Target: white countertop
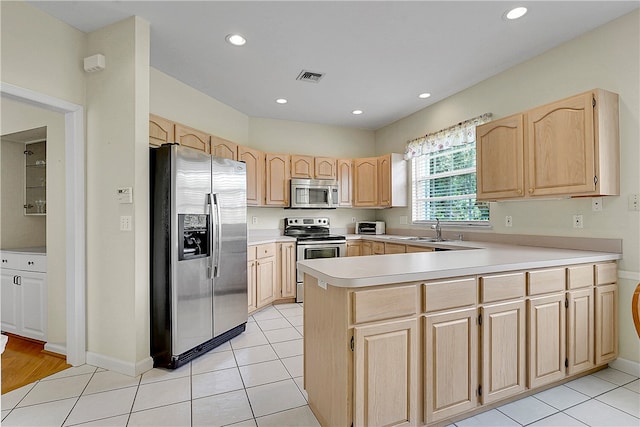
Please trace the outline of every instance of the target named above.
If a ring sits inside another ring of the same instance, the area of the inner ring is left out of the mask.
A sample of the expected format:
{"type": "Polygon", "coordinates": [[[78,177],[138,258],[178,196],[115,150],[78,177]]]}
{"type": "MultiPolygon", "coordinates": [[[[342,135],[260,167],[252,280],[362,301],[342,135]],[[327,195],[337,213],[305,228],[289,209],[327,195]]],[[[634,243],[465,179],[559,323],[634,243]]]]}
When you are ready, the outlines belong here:
{"type": "MultiPolygon", "coordinates": [[[[622,259],[622,254],[614,253],[547,248],[468,241],[448,241],[441,243],[428,243],[428,246],[447,246],[465,250],[455,250],[436,252],[427,252],[318,259],[299,261],[298,268],[303,272],[309,274],[330,285],[338,287],[360,287],[376,285],[419,281],[443,278],[510,271],[552,267],[573,264],[600,262],[622,259]]],[[[383,240],[390,240],[396,243],[417,244],[421,241],[397,240],[389,237],[371,236],[361,236],[367,239],[377,238],[383,240]]]]}
{"type": "Polygon", "coordinates": [[[1,249],[0,252],[10,253],[31,254],[42,255],[46,255],[46,247],[30,247],[28,248],[6,249],[1,249]]]}
{"type": "Polygon", "coordinates": [[[247,245],[252,245],[272,243],[283,242],[294,242],[297,240],[295,238],[278,234],[274,232],[267,233],[261,232],[248,232],[247,239],[247,245]]]}

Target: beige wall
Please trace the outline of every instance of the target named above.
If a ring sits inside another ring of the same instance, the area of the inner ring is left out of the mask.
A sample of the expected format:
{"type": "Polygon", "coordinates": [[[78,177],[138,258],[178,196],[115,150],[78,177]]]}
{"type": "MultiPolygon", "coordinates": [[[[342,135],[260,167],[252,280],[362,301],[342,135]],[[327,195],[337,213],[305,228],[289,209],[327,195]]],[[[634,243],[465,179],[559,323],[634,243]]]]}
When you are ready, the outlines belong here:
{"type": "Polygon", "coordinates": [[[24,216],[24,144],[18,144],[11,158],[5,158],[5,142],[2,143],[2,175],[0,241],[3,249],[43,246],[47,247],[48,328],[47,341],[63,346],[66,341],[66,311],[65,246],[66,242],[65,203],[65,127],[64,118],[62,114],[3,97],[1,101],[1,135],[44,126],[47,127],[47,216],[24,216]]]}
{"type": "Polygon", "coordinates": [[[41,93],[50,95],[80,105],[84,104],[84,80],[83,61],[87,39],[83,33],[22,1],[0,1],[1,27],[2,34],[0,48],[2,59],[0,73],[2,81],[41,93]]]}
{"type": "MultiPolygon", "coordinates": [[[[536,235],[619,238],[623,240],[623,259],[619,264],[623,274],[631,276],[632,280],[620,280],[621,357],[640,362],[640,342],[630,326],[631,318],[629,307],[630,290],[640,278],[640,213],[627,210],[628,195],[640,193],[640,154],[638,142],[640,138],[640,94],[638,84],[640,72],[640,11],[637,10],[612,22],[431,106],[376,132],[377,153],[403,152],[406,141],[443,128],[486,112],[491,112],[496,119],[594,88],[606,89],[620,94],[621,196],[603,198],[603,212],[591,212],[591,198],[538,201],[507,202],[491,203],[491,216],[492,232],[536,235]],[[571,222],[573,214],[583,214],[584,229],[574,229],[571,222]],[[504,218],[507,214],[513,216],[513,228],[504,228],[504,218]]],[[[378,218],[386,221],[388,227],[400,228],[400,215],[411,216],[410,209],[396,209],[378,211],[378,218]]]]}
{"type": "Polygon", "coordinates": [[[103,366],[111,360],[122,361],[124,371],[131,374],[141,373],[139,364],[149,363],[149,319],[148,176],[149,52],[149,24],[138,18],[130,18],[88,34],[88,50],[91,54],[99,52],[105,55],[107,66],[104,71],[88,74],[86,78],[87,102],[87,339],[88,353],[87,362],[103,366]],[[121,187],[133,187],[133,204],[119,204],[117,198],[117,189],[121,187]],[[133,231],[119,231],[119,218],[124,215],[133,216],[133,231]]]}

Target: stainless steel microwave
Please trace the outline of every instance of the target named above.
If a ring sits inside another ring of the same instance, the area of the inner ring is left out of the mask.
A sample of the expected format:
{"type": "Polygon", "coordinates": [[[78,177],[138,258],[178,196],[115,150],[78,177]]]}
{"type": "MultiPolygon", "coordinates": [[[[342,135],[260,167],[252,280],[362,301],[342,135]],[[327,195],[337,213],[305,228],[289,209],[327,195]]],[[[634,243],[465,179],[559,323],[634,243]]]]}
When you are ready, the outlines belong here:
{"type": "Polygon", "coordinates": [[[290,208],[334,208],[338,207],[339,200],[338,195],[338,184],[336,180],[312,179],[291,179],[291,185],[290,208]]]}

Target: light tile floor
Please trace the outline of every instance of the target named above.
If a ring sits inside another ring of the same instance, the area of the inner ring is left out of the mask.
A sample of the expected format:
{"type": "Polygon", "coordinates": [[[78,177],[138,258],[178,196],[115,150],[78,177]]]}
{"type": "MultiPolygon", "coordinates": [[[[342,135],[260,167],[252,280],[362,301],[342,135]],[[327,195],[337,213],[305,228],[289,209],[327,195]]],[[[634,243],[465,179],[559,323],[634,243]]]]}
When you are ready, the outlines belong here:
{"type": "MultiPolygon", "coordinates": [[[[319,426],[307,404],[302,382],[302,307],[298,304],[287,304],[266,308],[249,317],[246,332],[175,371],[156,369],[134,378],[87,365],[71,368],[6,394],[1,397],[2,426],[224,426],[319,426]]],[[[610,368],[458,422],[455,426],[640,426],[640,381],[637,377],[610,368]]]]}

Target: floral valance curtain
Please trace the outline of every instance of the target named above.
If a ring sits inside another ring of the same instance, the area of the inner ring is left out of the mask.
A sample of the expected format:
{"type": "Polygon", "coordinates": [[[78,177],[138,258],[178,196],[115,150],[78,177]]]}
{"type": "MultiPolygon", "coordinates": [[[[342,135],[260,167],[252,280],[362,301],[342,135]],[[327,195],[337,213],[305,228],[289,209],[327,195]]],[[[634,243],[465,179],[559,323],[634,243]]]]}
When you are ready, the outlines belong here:
{"type": "Polygon", "coordinates": [[[490,121],[492,113],[485,113],[485,114],[465,121],[445,129],[408,141],[405,150],[404,158],[408,160],[414,157],[443,150],[449,148],[475,142],[476,135],[475,132],[476,126],[490,121]]]}

